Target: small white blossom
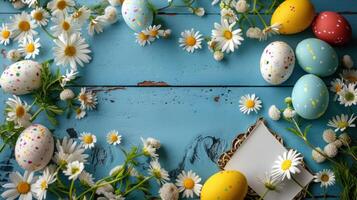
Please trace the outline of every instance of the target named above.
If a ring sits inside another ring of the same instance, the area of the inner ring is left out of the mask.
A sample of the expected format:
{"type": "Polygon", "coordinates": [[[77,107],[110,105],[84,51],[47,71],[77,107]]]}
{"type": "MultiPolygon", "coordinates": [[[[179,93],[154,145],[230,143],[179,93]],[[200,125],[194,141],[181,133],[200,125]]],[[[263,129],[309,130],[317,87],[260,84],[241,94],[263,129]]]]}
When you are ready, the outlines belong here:
{"type": "Polygon", "coordinates": [[[215,51],[213,57],[214,55],[214,59],[217,61],[219,61],[223,60],[224,56],[224,53],[220,51],[215,51]]]}
{"type": "Polygon", "coordinates": [[[327,156],[331,158],[337,157],[336,156],[338,152],[338,149],[335,144],[331,143],[329,144],[328,144],[324,147],[324,151],[327,156]]]}
{"type": "Polygon", "coordinates": [[[353,67],[354,63],[350,55],[344,55],[342,59],[343,66],[348,69],[351,69],[353,67]]]}
{"type": "Polygon", "coordinates": [[[274,105],[272,105],[269,109],[268,113],[270,118],[273,120],[278,121],[281,117],[281,113],[279,109],[274,105]]]}

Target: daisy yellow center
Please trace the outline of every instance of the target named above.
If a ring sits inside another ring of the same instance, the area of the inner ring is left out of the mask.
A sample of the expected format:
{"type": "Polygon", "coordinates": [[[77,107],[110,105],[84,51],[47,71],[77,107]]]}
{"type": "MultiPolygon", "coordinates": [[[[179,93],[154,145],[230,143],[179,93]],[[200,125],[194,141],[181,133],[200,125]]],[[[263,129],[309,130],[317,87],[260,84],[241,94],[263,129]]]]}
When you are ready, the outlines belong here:
{"type": "Polygon", "coordinates": [[[73,167],[71,170],[71,174],[75,174],[81,170],[77,167],[73,167]]]}
{"type": "Polygon", "coordinates": [[[10,31],[6,30],[3,30],[2,32],[2,36],[4,39],[8,39],[10,35],[10,31]]]}
{"type": "Polygon", "coordinates": [[[79,97],[80,100],[84,102],[88,102],[88,98],[86,94],[81,94],[79,97]]]}
{"type": "Polygon", "coordinates": [[[158,34],[158,30],[152,30],[151,29],[150,34],[152,37],[156,37],[158,34]]]}
{"type": "Polygon", "coordinates": [[[324,182],[328,182],[329,180],[329,176],[327,174],[323,174],[322,176],[321,174],[321,181],[324,182]]]}
{"type": "Polygon", "coordinates": [[[115,142],[118,141],[118,136],[115,134],[111,134],[110,136],[110,140],[111,142],[115,142]]]}
{"type": "Polygon", "coordinates": [[[66,56],[73,57],[75,54],[76,56],[76,48],[73,46],[68,46],[66,47],[64,52],[66,56]]]}
{"type": "Polygon", "coordinates": [[[149,36],[144,33],[140,32],[142,33],[139,33],[139,36],[138,36],[140,40],[144,41],[148,40],[149,36]]]}
{"type": "Polygon", "coordinates": [[[29,31],[30,29],[30,23],[27,21],[20,21],[18,25],[18,27],[20,30],[26,32],[24,31],[29,31]]]}
{"type": "Polygon", "coordinates": [[[347,121],[341,121],[337,122],[337,127],[340,128],[347,128],[349,124],[348,123],[347,121]]]}
{"type": "Polygon", "coordinates": [[[231,31],[227,30],[226,30],[223,35],[225,39],[229,40],[232,39],[233,35],[231,31]]]}
{"type": "Polygon", "coordinates": [[[90,135],[87,135],[83,136],[83,141],[85,144],[89,144],[93,143],[93,137],[90,135]]]}
{"type": "Polygon", "coordinates": [[[290,168],[292,165],[292,161],[290,160],[286,160],[282,162],[281,167],[282,170],[285,171],[289,169],[290,169],[290,168]]]}
{"type": "Polygon", "coordinates": [[[15,110],[16,115],[18,118],[22,118],[24,116],[26,111],[24,107],[22,106],[17,106],[15,110]]]}
{"type": "Polygon", "coordinates": [[[78,115],[82,113],[82,111],[79,107],[77,110],[76,108],[76,114],[78,115]]]}
{"type": "Polygon", "coordinates": [[[73,14],[73,18],[78,18],[82,15],[82,11],[78,11],[73,14]]]}
{"type": "Polygon", "coordinates": [[[183,187],[184,185],[185,189],[193,189],[195,184],[194,180],[191,178],[186,178],[183,182],[183,187]]]}
{"type": "Polygon", "coordinates": [[[43,190],[47,189],[47,187],[48,185],[46,180],[43,180],[40,185],[41,189],[43,190]]]}
{"type": "Polygon", "coordinates": [[[161,179],[162,178],[161,173],[162,172],[158,169],[154,169],[153,171],[153,175],[158,179],[161,179]]]}
{"type": "Polygon", "coordinates": [[[62,26],[63,30],[68,31],[69,30],[71,26],[68,22],[64,21],[62,24],[62,26]]]}
{"type": "Polygon", "coordinates": [[[31,53],[33,53],[35,50],[35,45],[32,43],[31,43],[27,45],[26,48],[26,52],[31,53]]]}
{"type": "Polygon", "coordinates": [[[29,183],[25,182],[22,182],[18,183],[18,184],[16,188],[18,193],[22,194],[26,194],[30,191],[31,187],[29,183]]]}
{"type": "Polygon", "coordinates": [[[249,101],[248,99],[245,103],[245,106],[248,108],[254,108],[255,104],[255,102],[254,101],[249,99],[249,101]]]}
{"type": "Polygon", "coordinates": [[[67,6],[67,4],[65,0],[59,0],[57,3],[57,8],[60,10],[64,10],[67,6]]]}
{"type": "Polygon", "coordinates": [[[194,46],[195,45],[197,41],[196,38],[192,37],[194,36],[189,36],[186,38],[186,42],[187,46],[194,46]]]}
{"type": "Polygon", "coordinates": [[[39,21],[43,20],[43,16],[42,12],[36,12],[33,17],[36,21],[39,21]]]}
{"type": "Polygon", "coordinates": [[[342,87],[340,84],[336,84],[338,85],[335,85],[335,90],[337,93],[341,91],[342,87]]]}
{"type": "Polygon", "coordinates": [[[344,96],[347,101],[354,101],[355,99],[355,95],[351,92],[347,92],[344,96]]]}

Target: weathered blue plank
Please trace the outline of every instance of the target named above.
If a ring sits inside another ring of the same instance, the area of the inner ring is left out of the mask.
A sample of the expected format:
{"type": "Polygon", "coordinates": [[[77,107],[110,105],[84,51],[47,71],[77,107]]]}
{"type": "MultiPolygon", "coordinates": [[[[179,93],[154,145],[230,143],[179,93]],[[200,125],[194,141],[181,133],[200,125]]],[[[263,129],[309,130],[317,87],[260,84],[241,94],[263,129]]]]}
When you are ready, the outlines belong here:
{"type": "MultiPolygon", "coordinates": [[[[239,133],[245,132],[247,127],[254,123],[260,115],[266,118],[270,127],[284,138],[287,147],[296,148],[304,155],[307,165],[314,171],[329,167],[328,163],[322,164],[316,164],[311,157],[311,150],[297,137],[285,130],[287,124],[283,122],[274,122],[268,119],[267,112],[271,104],[276,104],[283,108],[283,99],[291,94],[291,88],[257,88],[253,87],[235,88],[211,88],[207,87],[203,88],[167,88],[95,88],[98,92],[100,104],[97,111],[89,113],[88,117],[80,121],[72,119],[60,118],[60,125],[55,132],[55,136],[63,136],[68,134],[68,130],[73,128],[78,134],[85,131],[95,133],[98,138],[98,146],[93,152],[97,155],[89,167],[93,169],[102,169],[96,171],[96,177],[107,175],[109,169],[121,161],[118,148],[107,146],[105,138],[107,132],[116,128],[123,136],[123,144],[127,146],[140,143],[140,137],[154,137],[161,140],[163,148],[159,151],[162,156],[161,160],[165,167],[173,173],[181,170],[180,166],[186,169],[192,169],[196,171],[205,179],[219,169],[215,163],[219,155],[228,148],[233,138],[239,133]],[[259,114],[243,115],[239,110],[239,98],[246,93],[255,93],[263,100],[263,109],[259,114]],[[274,98],[270,97],[274,92],[274,98]]],[[[337,113],[342,113],[345,109],[334,102],[330,104],[328,113],[318,120],[312,121],[313,126],[308,137],[313,144],[323,147],[325,144],[322,139],[322,133],[329,118],[337,113]]],[[[0,163],[6,166],[18,166],[10,164],[6,165],[8,154],[0,154],[0,163]]],[[[314,185],[314,194],[322,194],[320,186],[314,185]]],[[[338,187],[333,187],[328,194],[338,195],[338,187]]],[[[4,95],[0,95],[0,102],[4,102],[4,95]]],[[[5,103],[0,103],[1,111],[5,103]]],[[[4,168],[0,174],[6,174],[4,168]]],[[[47,120],[40,120],[41,124],[47,120]]],[[[1,115],[0,120],[4,120],[1,115]]]]}
{"type": "MultiPolygon", "coordinates": [[[[89,39],[92,51],[93,61],[82,70],[83,74],[80,84],[91,85],[136,85],[145,81],[149,81],[164,82],[171,85],[267,85],[260,73],[259,65],[261,53],[265,47],[270,42],[277,40],[285,41],[295,48],[298,42],[313,35],[310,30],[300,34],[289,36],[273,36],[269,41],[261,42],[254,40],[246,39],[243,44],[235,53],[228,55],[226,60],[222,62],[218,62],[213,59],[212,54],[205,45],[203,50],[190,54],[183,50],[178,45],[178,39],[182,30],[194,28],[206,34],[210,34],[213,23],[220,19],[218,16],[212,15],[202,18],[191,16],[176,15],[176,16],[164,15],[162,18],[166,26],[172,28],[173,32],[172,38],[168,40],[160,40],[147,47],[141,47],[135,43],[135,38],[132,31],[128,28],[122,20],[118,23],[107,29],[101,34],[89,39]]],[[[42,47],[40,60],[45,60],[53,57],[51,49],[53,44],[44,33],[41,36],[42,47]]],[[[336,48],[339,56],[349,53],[357,62],[357,49],[353,48],[356,44],[356,40],[353,40],[347,47],[336,48]]],[[[304,73],[298,65],[295,70],[292,76],[284,85],[293,85],[300,76],[304,73]]],[[[357,27],[357,15],[345,15],[352,25],[352,27],[357,27]]],[[[1,59],[0,64],[3,65],[9,64],[9,60],[1,59]]],[[[10,15],[0,15],[0,19],[5,19],[10,15]]],[[[357,38],[357,32],[354,32],[354,38],[357,38]]],[[[16,46],[7,48],[16,48],[16,46]]]]}

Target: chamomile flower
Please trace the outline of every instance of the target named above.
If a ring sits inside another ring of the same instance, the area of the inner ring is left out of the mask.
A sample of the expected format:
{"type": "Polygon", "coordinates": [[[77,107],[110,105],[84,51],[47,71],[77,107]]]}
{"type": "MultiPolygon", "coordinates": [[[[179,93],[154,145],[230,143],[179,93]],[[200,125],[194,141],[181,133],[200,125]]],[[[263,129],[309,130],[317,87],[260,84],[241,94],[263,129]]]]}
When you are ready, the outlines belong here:
{"type": "Polygon", "coordinates": [[[47,4],[47,8],[51,10],[51,13],[55,14],[59,13],[63,14],[67,13],[67,12],[71,7],[75,6],[75,4],[74,0],[52,0],[47,4]]]}
{"type": "Polygon", "coordinates": [[[86,115],[86,111],[82,109],[80,107],[75,110],[76,114],[75,118],[79,120],[85,117],[86,115]]]}
{"type": "Polygon", "coordinates": [[[157,149],[147,143],[146,142],[142,137],[141,139],[143,143],[143,146],[142,151],[145,156],[153,158],[157,158],[158,156],[158,154],[156,152],[157,149]]]}
{"type": "Polygon", "coordinates": [[[344,86],[344,83],[342,79],[336,78],[338,79],[334,79],[331,83],[330,91],[334,92],[335,94],[335,101],[338,97],[338,95],[342,90],[344,86]]]}
{"type": "Polygon", "coordinates": [[[164,30],[159,30],[159,36],[165,38],[166,39],[170,37],[172,31],[170,30],[172,29],[166,29],[164,30]]]}
{"type": "Polygon", "coordinates": [[[17,172],[11,172],[9,176],[10,178],[11,183],[7,183],[1,186],[6,189],[8,189],[2,193],[1,197],[7,200],[12,200],[17,198],[26,200],[28,199],[32,199],[35,195],[35,191],[34,182],[36,181],[36,177],[34,177],[34,173],[32,172],[25,171],[24,175],[23,176],[17,172]]]}
{"type": "Polygon", "coordinates": [[[98,34],[103,32],[104,27],[107,23],[106,17],[104,16],[98,16],[95,18],[90,20],[88,27],[88,34],[91,36],[95,35],[93,34],[98,34]]]}
{"type": "Polygon", "coordinates": [[[47,19],[51,16],[49,14],[44,8],[40,7],[35,7],[37,8],[31,11],[31,15],[32,19],[34,19],[37,24],[41,26],[46,26],[48,23],[49,19],[47,19]]]}
{"type": "Polygon", "coordinates": [[[272,175],[277,178],[283,180],[286,178],[291,179],[292,174],[300,173],[300,169],[298,168],[302,163],[303,158],[302,157],[297,151],[293,150],[289,150],[288,152],[284,152],[283,156],[279,156],[277,160],[276,160],[272,170],[272,175]]]}
{"type": "Polygon", "coordinates": [[[151,175],[158,181],[158,183],[164,184],[165,182],[169,181],[169,175],[167,171],[161,167],[161,166],[157,159],[155,159],[150,162],[149,170],[148,168],[148,170],[151,175]]]}
{"type": "Polygon", "coordinates": [[[151,24],[146,30],[146,31],[150,37],[156,39],[156,38],[158,39],[160,35],[159,32],[161,27],[160,23],[159,25],[155,25],[151,26],[151,24]]]}
{"type": "Polygon", "coordinates": [[[220,13],[221,17],[223,20],[227,20],[229,24],[230,23],[233,23],[237,21],[238,19],[237,15],[235,13],[232,9],[228,8],[223,8],[220,13]]]}
{"type": "Polygon", "coordinates": [[[69,82],[73,80],[77,78],[76,77],[78,73],[76,70],[70,69],[69,71],[67,68],[65,75],[62,75],[60,82],[61,87],[65,87],[68,81],[69,82]]]}
{"type": "Polygon", "coordinates": [[[348,70],[343,70],[342,75],[341,75],[343,79],[349,82],[350,83],[357,83],[357,70],[355,69],[346,69],[348,70]]]}
{"type": "Polygon", "coordinates": [[[89,46],[81,36],[77,33],[76,33],[69,36],[66,34],[62,34],[55,40],[54,41],[56,45],[53,49],[54,51],[54,60],[57,65],[67,66],[68,65],[74,70],[76,71],[77,67],[77,65],[83,66],[85,62],[86,63],[90,63],[88,62],[92,59],[91,58],[88,54],[92,51],[89,49],[89,46]]]}
{"type": "Polygon", "coordinates": [[[6,101],[7,106],[6,110],[7,114],[6,120],[14,122],[15,126],[15,128],[25,127],[25,128],[29,126],[31,123],[30,118],[31,120],[31,115],[29,112],[30,108],[27,104],[27,103],[23,101],[18,97],[14,95],[13,98],[8,98],[7,103],[6,101]]]}
{"type": "Polygon", "coordinates": [[[57,14],[52,19],[55,25],[50,28],[50,29],[53,33],[54,36],[58,36],[62,34],[72,35],[70,34],[75,33],[81,32],[80,31],[80,25],[74,21],[72,17],[63,15],[64,14],[57,14]]]}
{"type": "Polygon", "coordinates": [[[86,154],[84,154],[85,150],[82,145],[79,144],[73,139],[66,137],[65,137],[61,140],[63,141],[57,140],[56,144],[56,148],[57,150],[55,153],[54,158],[53,160],[59,165],[65,165],[74,161],[78,161],[84,163],[86,162],[86,159],[90,156],[86,154]]]}
{"type": "Polygon", "coordinates": [[[25,59],[33,59],[38,55],[39,55],[40,50],[39,50],[41,46],[40,41],[39,43],[40,38],[35,39],[35,40],[32,38],[27,38],[22,40],[19,45],[19,51],[23,54],[25,59]]]}
{"type": "Polygon", "coordinates": [[[73,20],[77,23],[81,25],[82,24],[87,20],[88,20],[91,14],[91,10],[84,6],[82,6],[82,7],[75,11],[71,16],[73,20]]]}
{"type": "Polygon", "coordinates": [[[281,24],[275,23],[277,24],[274,24],[265,28],[262,32],[265,38],[269,37],[273,35],[279,34],[279,31],[281,27],[281,24]]]}
{"type": "Polygon", "coordinates": [[[355,127],[354,121],[355,121],[357,117],[353,114],[349,117],[348,115],[343,114],[340,116],[338,115],[334,117],[330,120],[329,121],[327,125],[331,127],[335,128],[335,132],[339,131],[343,131],[350,127],[355,127]]]}
{"type": "Polygon", "coordinates": [[[30,15],[24,11],[20,14],[17,14],[12,17],[11,16],[12,22],[10,25],[10,29],[12,30],[13,36],[15,41],[19,40],[20,41],[26,38],[30,38],[37,34],[38,33],[34,30],[37,26],[34,20],[32,20],[30,15]]]}
{"type": "Polygon", "coordinates": [[[0,30],[0,44],[5,45],[5,46],[9,44],[10,43],[10,39],[12,35],[12,33],[10,29],[9,30],[8,25],[3,23],[0,30]]]}
{"type": "Polygon", "coordinates": [[[34,185],[34,191],[36,195],[37,199],[42,200],[42,199],[46,199],[47,192],[49,185],[55,182],[56,180],[56,173],[51,173],[51,171],[47,166],[39,178],[34,185]]]}
{"type": "Polygon", "coordinates": [[[342,90],[338,94],[338,101],[346,107],[352,106],[357,104],[357,89],[356,84],[354,84],[350,83],[350,84],[344,86],[342,90]]]}
{"type": "Polygon", "coordinates": [[[67,178],[70,180],[76,180],[78,177],[82,172],[84,168],[84,164],[83,163],[78,161],[73,161],[75,162],[72,162],[68,164],[67,165],[66,170],[64,172],[65,175],[69,177],[67,178]]]}
{"type": "Polygon", "coordinates": [[[263,178],[259,180],[264,186],[267,190],[272,191],[276,191],[280,190],[282,185],[282,181],[279,179],[275,177],[274,177],[269,173],[265,173],[265,174],[264,178],[263,178]]]}
{"type": "Polygon", "coordinates": [[[150,43],[156,39],[152,37],[150,37],[150,34],[145,30],[134,34],[136,38],[136,42],[141,46],[145,46],[147,44],[152,44],[150,43]]]}
{"type": "Polygon", "coordinates": [[[178,200],[179,198],[179,193],[178,189],[175,184],[171,183],[166,183],[162,185],[162,186],[159,190],[159,194],[161,199],[164,200],[178,200]]]}
{"type": "Polygon", "coordinates": [[[84,134],[83,132],[79,138],[82,142],[82,146],[83,145],[85,149],[89,149],[93,148],[95,144],[97,141],[97,140],[96,136],[90,133],[88,133],[84,132],[84,134]]]}
{"type": "Polygon", "coordinates": [[[229,24],[227,20],[222,20],[221,24],[215,23],[214,26],[214,30],[212,30],[212,36],[213,40],[217,42],[217,44],[218,48],[227,53],[234,52],[234,50],[238,48],[238,47],[244,39],[241,35],[242,35],[242,30],[240,29],[233,30],[233,26],[234,27],[236,23],[233,23],[229,24]]]}
{"type": "Polygon", "coordinates": [[[81,88],[81,92],[79,94],[77,98],[81,104],[81,109],[92,110],[96,108],[97,102],[97,98],[96,94],[92,91],[88,90],[85,88],[81,88]]]}
{"type": "Polygon", "coordinates": [[[317,173],[314,177],[314,182],[321,183],[320,187],[324,187],[326,188],[335,184],[335,177],[334,173],[330,170],[329,169],[325,169],[317,173]]]}
{"type": "Polygon", "coordinates": [[[240,106],[240,111],[245,114],[249,114],[254,111],[256,114],[262,107],[262,101],[254,94],[249,94],[242,96],[239,102],[240,103],[239,108],[240,106]]]}
{"type": "Polygon", "coordinates": [[[119,135],[118,131],[114,130],[110,131],[107,135],[107,142],[112,145],[117,145],[121,143],[122,137],[123,136],[119,135]]]}
{"type": "Polygon", "coordinates": [[[26,4],[26,6],[27,4],[29,8],[35,6],[37,4],[37,0],[22,0],[22,2],[26,4]]]}
{"type": "Polygon", "coordinates": [[[184,198],[193,198],[195,193],[198,196],[200,196],[201,188],[202,188],[202,184],[200,184],[201,180],[201,178],[194,172],[190,170],[191,171],[185,172],[187,171],[182,171],[178,176],[176,180],[176,185],[178,186],[179,190],[179,192],[182,192],[184,198]]]}
{"type": "Polygon", "coordinates": [[[92,175],[93,174],[88,173],[87,171],[83,170],[79,176],[79,178],[78,176],[80,182],[84,185],[90,186],[90,187],[94,186],[95,182],[94,184],[94,179],[92,175]]]}
{"type": "Polygon", "coordinates": [[[202,36],[199,31],[195,32],[194,29],[190,29],[192,30],[185,30],[185,31],[181,33],[181,38],[179,39],[180,47],[182,47],[182,48],[190,53],[192,53],[197,49],[201,49],[202,47],[202,45],[201,44],[203,39],[202,36]]]}

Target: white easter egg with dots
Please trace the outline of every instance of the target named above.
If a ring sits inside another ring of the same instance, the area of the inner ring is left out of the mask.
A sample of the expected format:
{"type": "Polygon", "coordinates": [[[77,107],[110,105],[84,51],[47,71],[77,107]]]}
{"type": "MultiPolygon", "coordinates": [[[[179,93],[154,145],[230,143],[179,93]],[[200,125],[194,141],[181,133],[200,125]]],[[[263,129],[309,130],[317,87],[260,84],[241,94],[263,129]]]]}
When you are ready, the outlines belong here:
{"type": "Polygon", "coordinates": [[[294,69],[295,63],[295,55],[293,50],[287,43],[280,41],[276,41],[269,44],[264,50],[261,56],[260,65],[260,69],[262,76],[267,82],[271,84],[276,85],[280,84],[286,81],[291,75],[294,69]]]}
{"type": "Polygon", "coordinates": [[[6,68],[2,74],[0,78],[0,84],[2,88],[5,92],[10,93],[17,95],[27,94],[40,87],[41,85],[41,64],[31,60],[24,60],[15,63],[6,68]]]}
{"type": "Polygon", "coordinates": [[[149,4],[147,0],[126,0],[123,2],[122,9],[122,13],[124,20],[129,27],[133,30],[137,32],[139,32],[143,30],[149,26],[152,25],[153,19],[153,11],[150,9],[149,4]]]}
{"type": "Polygon", "coordinates": [[[17,140],[15,147],[15,156],[16,160],[21,167],[26,170],[33,171],[37,171],[43,169],[50,161],[53,155],[54,149],[54,142],[52,134],[47,128],[39,124],[34,124],[25,129],[21,134],[17,140]]]}

